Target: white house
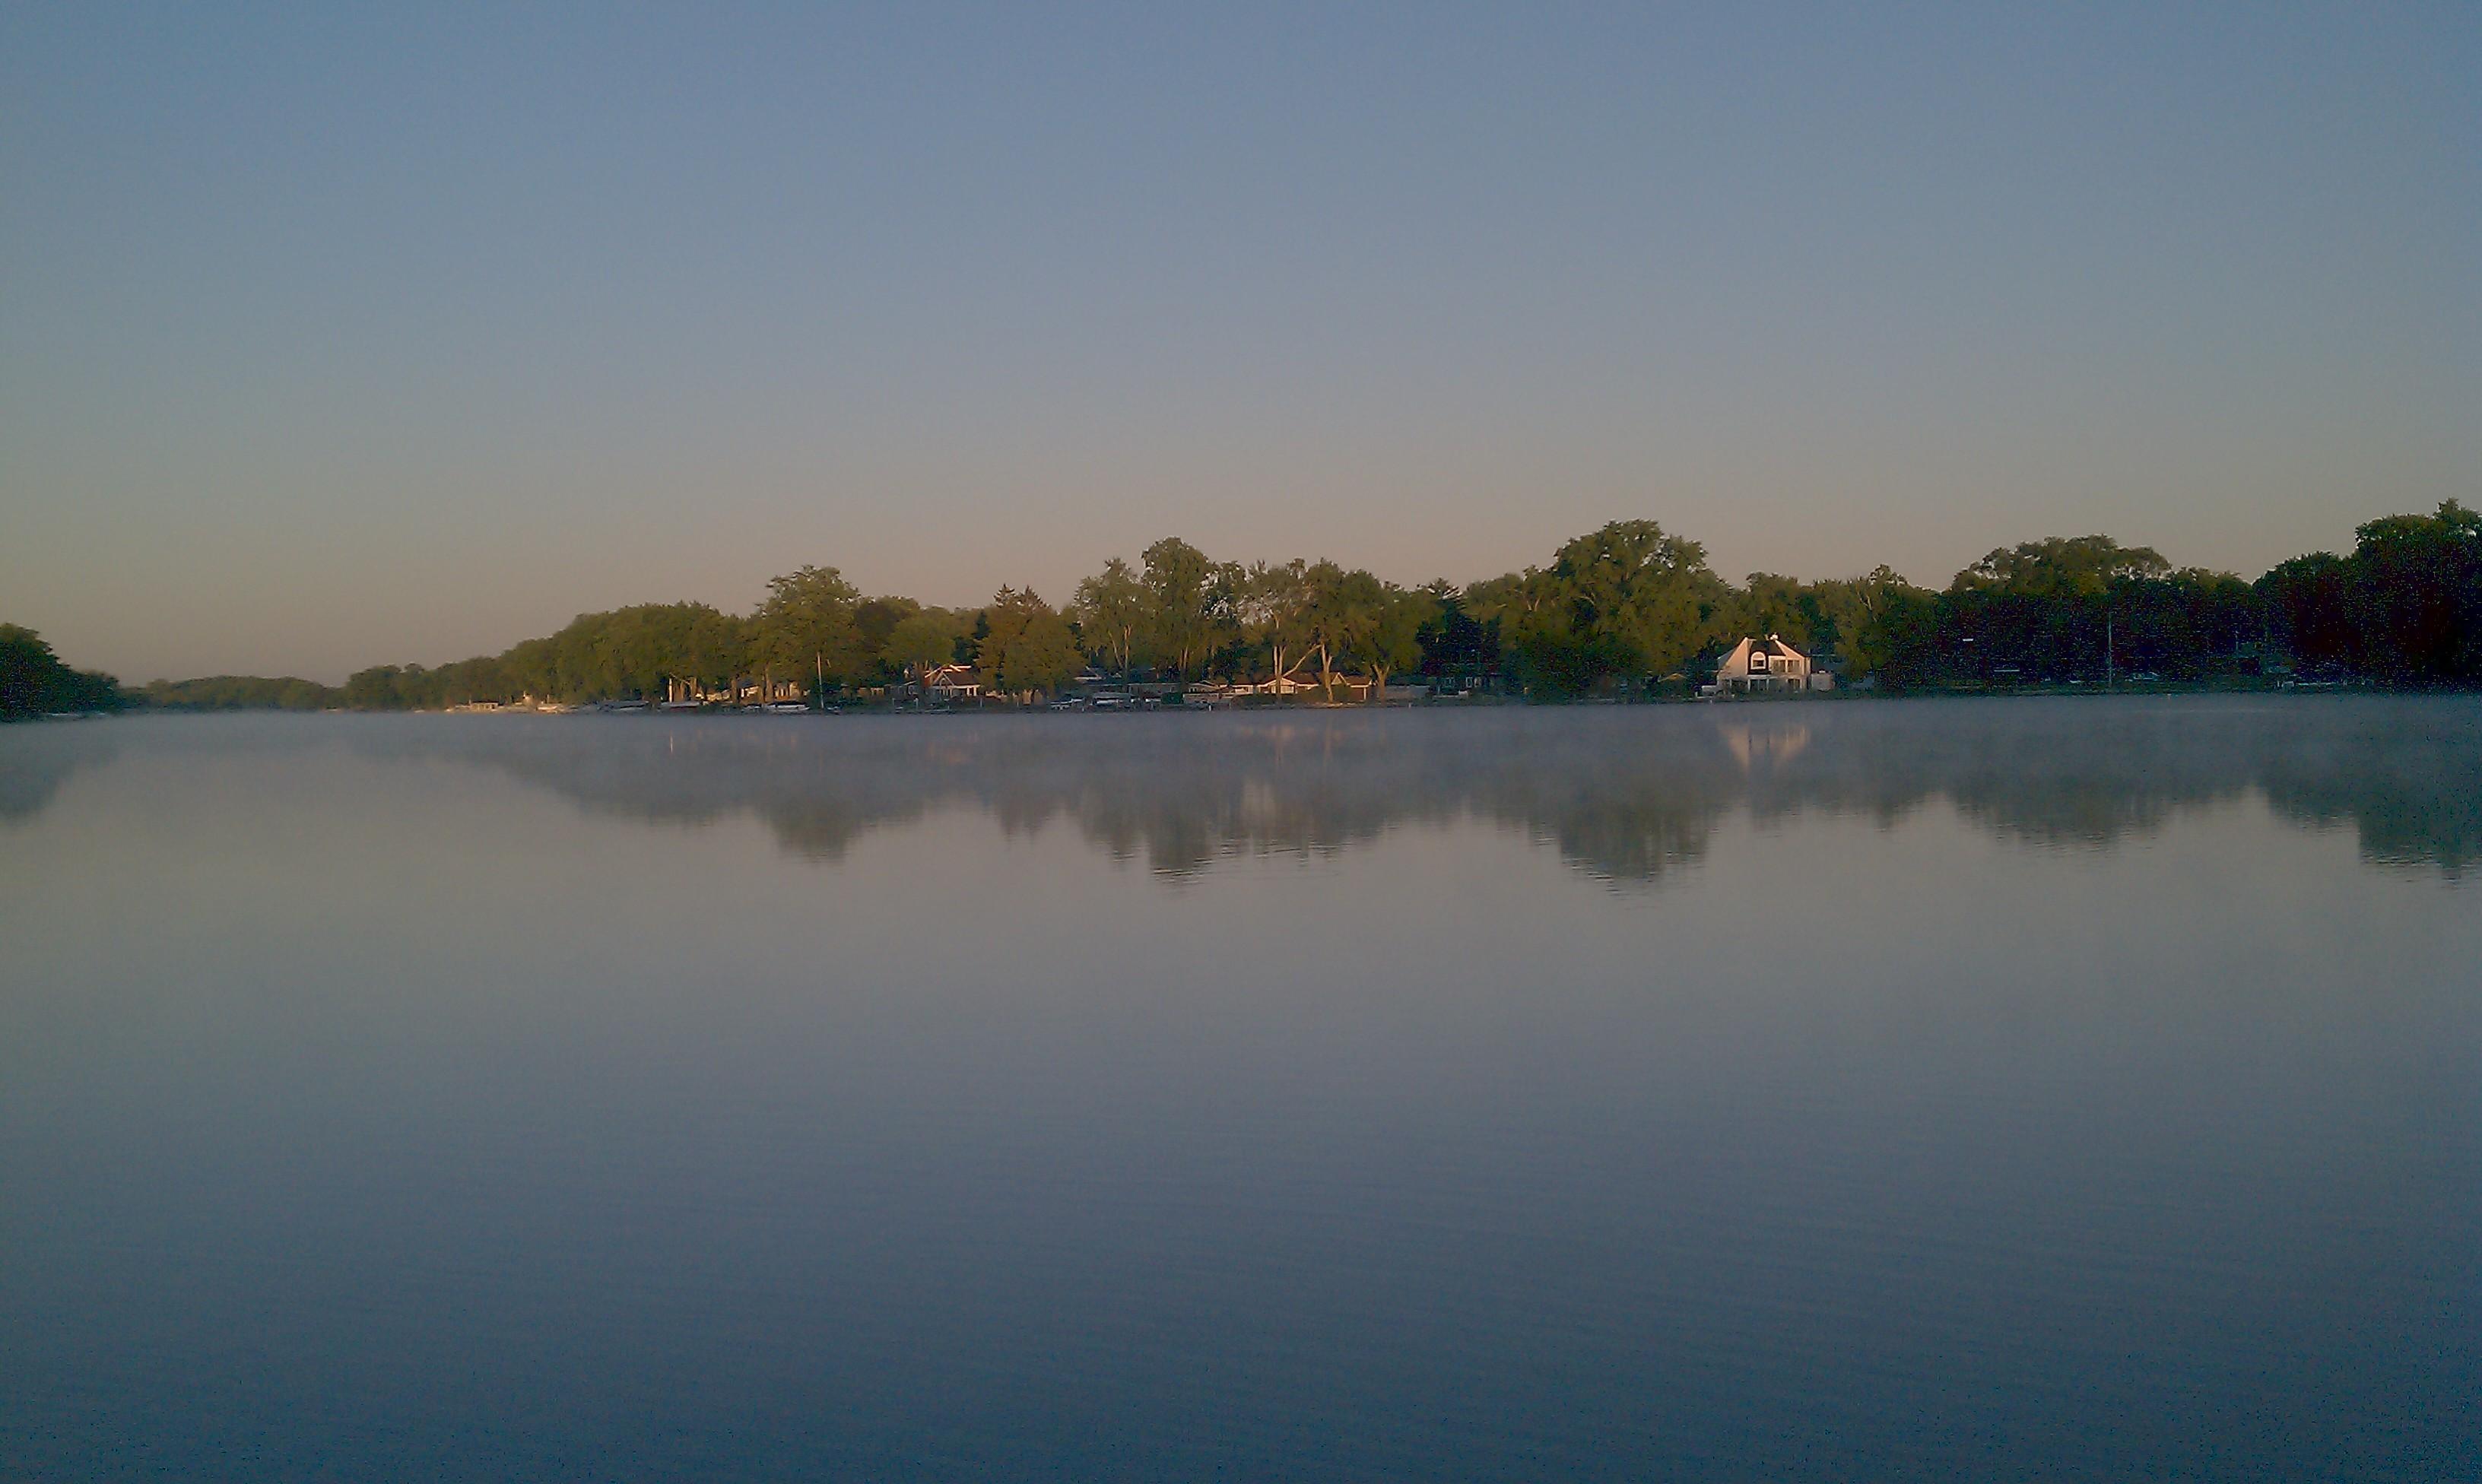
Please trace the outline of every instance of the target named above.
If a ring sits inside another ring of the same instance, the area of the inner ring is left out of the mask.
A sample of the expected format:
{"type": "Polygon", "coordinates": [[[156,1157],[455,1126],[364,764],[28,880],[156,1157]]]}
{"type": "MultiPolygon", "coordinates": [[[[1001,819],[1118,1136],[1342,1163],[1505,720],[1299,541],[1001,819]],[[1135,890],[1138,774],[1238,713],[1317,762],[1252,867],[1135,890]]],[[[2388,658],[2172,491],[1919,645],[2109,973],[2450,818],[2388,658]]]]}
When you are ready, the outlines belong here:
{"type": "Polygon", "coordinates": [[[1810,660],[1774,634],[1762,638],[1744,638],[1721,661],[1715,683],[1723,693],[1799,692],[1808,690],[1825,690],[1833,686],[1833,677],[1823,670],[1815,669],[1810,660]]]}

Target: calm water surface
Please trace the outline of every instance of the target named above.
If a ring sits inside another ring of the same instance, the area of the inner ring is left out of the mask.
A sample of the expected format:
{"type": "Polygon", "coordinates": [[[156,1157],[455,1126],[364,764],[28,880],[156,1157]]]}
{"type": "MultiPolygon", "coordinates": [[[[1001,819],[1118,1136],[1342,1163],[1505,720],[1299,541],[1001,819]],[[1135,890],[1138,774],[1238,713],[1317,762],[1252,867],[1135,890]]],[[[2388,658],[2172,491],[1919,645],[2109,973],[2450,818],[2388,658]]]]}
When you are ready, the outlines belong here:
{"type": "Polygon", "coordinates": [[[1334,1478],[2470,1476],[2482,1428],[2482,702],[2335,698],[1913,703],[1236,716],[144,718],[0,729],[0,1475],[46,1478],[1334,1478]]]}

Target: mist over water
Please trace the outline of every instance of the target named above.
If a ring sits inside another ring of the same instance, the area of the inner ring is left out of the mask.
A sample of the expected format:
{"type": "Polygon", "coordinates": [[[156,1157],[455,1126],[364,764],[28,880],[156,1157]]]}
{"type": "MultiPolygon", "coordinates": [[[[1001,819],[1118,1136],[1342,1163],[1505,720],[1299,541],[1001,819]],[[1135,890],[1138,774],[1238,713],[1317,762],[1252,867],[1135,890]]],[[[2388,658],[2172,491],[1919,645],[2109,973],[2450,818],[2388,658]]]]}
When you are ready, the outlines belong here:
{"type": "Polygon", "coordinates": [[[2482,923],[2469,872],[2482,850],[2482,702],[2324,697],[2033,700],[1193,716],[146,718],[0,733],[0,1472],[66,1477],[1379,1477],[2446,1475],[2482,1445],[2482,923]]]}

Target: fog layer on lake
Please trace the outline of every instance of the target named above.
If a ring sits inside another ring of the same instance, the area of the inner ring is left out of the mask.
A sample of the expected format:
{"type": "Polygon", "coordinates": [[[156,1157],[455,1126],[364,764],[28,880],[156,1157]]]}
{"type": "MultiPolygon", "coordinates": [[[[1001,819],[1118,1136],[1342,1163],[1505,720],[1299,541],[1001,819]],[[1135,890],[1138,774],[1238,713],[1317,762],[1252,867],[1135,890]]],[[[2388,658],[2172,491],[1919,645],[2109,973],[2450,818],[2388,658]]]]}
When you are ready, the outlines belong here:
{"type": "Polygon", "coordinates": [[[2326,696],[1903,702],[1195,716],[152,717],[0,729],[0,1474],[79,1478],[1556,1477],[2442,1475],[2482,1448],[2482,702],[2326,696]]]}

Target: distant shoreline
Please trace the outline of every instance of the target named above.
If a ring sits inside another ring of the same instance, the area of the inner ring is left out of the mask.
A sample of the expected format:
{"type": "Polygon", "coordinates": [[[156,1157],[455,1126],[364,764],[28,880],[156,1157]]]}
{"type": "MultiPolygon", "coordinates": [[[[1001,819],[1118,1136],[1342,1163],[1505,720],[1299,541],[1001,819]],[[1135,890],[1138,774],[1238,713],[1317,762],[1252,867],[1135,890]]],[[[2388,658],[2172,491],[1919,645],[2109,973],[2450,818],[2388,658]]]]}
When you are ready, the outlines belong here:
{"type": "Polygon", "coordinates": [[[1004,586],[980,609],[941,609],[898,595],[866,596],[833,568],[808,565],[769,580],[768,596],[745,616],[699,603],[654,603],[580,615],[557,633],[446,665],[373,665],[334,688],[296,677],[213,676],[125,690],[110,675],[70,670],[33,631],[0,624],[0,717],[127,708],[432,711],[472,706],[775,707],[1110,704],[1265,704],[1269,699],[1386,704],[1446,691],[1537,701],[1658,700],[1717,690],[1857,690],[1942,694],[2364,685],[2402,690],[2482,686],[2482,515],[2448,499],[2431,515],[2392,515],[2362,524],[2353,553],[2295,557],[2256,579],[2173,565],[2157,552],[2098,534],[1996,548],[1935,591],[1881,566],[1861,577],[1812,582],[1759,572],[1733,586],[1708,568],[1704,548],[1648,520],[1617,521],[1561,545],[1547,563],[1461,586],[1443,580],[1410,589],[1333,561],[1220,562],[1176,537],[1149,544],[1136,564],[1114,557],[1057,609],[1030,590],[1004,586]]]}

